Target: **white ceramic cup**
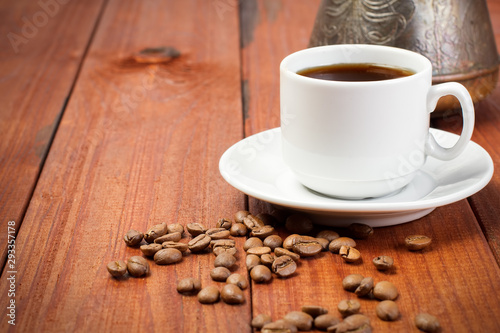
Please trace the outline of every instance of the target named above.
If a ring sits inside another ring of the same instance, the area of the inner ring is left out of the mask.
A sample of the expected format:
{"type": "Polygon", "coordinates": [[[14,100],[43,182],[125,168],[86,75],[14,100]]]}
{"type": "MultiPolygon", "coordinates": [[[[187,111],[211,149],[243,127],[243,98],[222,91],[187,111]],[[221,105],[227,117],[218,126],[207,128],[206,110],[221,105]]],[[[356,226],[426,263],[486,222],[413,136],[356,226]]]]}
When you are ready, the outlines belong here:
{"type": "Polygon", "coordinates": [[[420,54],[407,50],[385,46],[352,44],[323,46],[301,50],[284,58],[280,66],[280,98],[282,145],[284,161],[291,169],[300,183],[313,190],[331,196],[350,199],[358,199],[383,196],[401,189],[410,182],[429,156],[444,160],[453,159],[463,151],[471,137],[474,125],[474,108],[470,95],[464,86],[453,82],[432,86],[432,67],[430,61],[420,54]],[[347,82],[323,80],[298,75],[297,71],[313,67],[348,63],[367,63],[411,69],[416,74],[389,80],[362,82],[347,82]],[[439,98],[446,95],[453,95],[460,101],[463,117],[463,128],[459,141],[452,147],[443,149],[429,132],[430,114],[434,109],[439,98]]]}

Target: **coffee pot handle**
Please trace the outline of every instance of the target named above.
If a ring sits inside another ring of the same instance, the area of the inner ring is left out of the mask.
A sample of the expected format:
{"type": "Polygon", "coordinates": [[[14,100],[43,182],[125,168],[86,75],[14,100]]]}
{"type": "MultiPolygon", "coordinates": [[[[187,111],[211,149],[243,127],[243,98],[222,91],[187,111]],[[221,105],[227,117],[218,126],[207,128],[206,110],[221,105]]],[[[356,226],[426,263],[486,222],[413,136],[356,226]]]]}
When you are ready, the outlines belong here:
{"type": "Polygon", "coordinates": [[[452,148],[444,148],[438,143],[433,135],[429,133],[425,148],[426,154],[441,160],[451,160],[461,154],[469,142],[473,132],[474,124],[474,106],[469,93],[463,85],[455,82],[449,82],[431,86],[427,96],[427,108],[429,112],[433,112],[439,99],[444,96],[451,95],[455,96],[459,100],[462,111],[463,125],[462,132],[458,140],[452,148]]]}

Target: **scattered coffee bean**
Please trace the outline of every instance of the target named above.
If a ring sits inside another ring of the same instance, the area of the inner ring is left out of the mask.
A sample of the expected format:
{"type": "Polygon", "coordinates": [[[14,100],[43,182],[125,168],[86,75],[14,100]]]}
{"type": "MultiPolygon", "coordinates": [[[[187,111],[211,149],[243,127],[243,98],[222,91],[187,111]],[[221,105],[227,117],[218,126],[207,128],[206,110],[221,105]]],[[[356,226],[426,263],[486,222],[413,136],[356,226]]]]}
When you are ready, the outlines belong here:
{"type": "Polygon", "coordinates": [[[182,236],[184,232],[184,228],[182,224],[178,223],[175,223],[167,225],[167,231],[169,234],[172,233],[179,232],[181,235],[182,236]]]}
{"type": "Polygon", "coordinates": [[[256,228],[262,227],[264,226],[264,222],[255,216],[254,216],[250,214],[243,219],[243,224],[250,230],[252,230],[256,228]]]}
{"type": "Polygon", "coordinates": [[[326,240],[328,239],[322,238],[316,238],[316,239],[318,242],[322,247],[322,251],[327,251],[329,247],[330,241],[326,240]]]}
{"type": "Polygon", "coordinates": [[[333,253],[339,253],[341,247],[343,246],[356,247],[356,243],[352,238],[346,237],[339,237],[339,238],[332,240],[329,245],[329,250],[333,253]]]}
{"type": "Polygon", "coordinates": [[[394,262],[392,257],[383,255],[384,256],[379,256],[374,258],[373,261],[373,263],[378,270],[383,271],[388,270],[392,268],[394,262]]]}
{"type": "Polygon", "coordinates": [[[257,282],[258,283],[262,283],[267,282],[271,280],[272,276],[271,270],[267,267],[263,265],[257,265],[250,271],[250,275],[253,281],[257,282]]]}
{"type": "Polygon", "coordinates": [[[245,299],[244,294],[240,288],[236,285],[232,284],[225,284],[220,293],[220,296],[223,301],[228,304],[241,304],[245,302],[245,299]]]}
{"type": "Polygon", "coordinates": [[[162,245],[163,244],[150,243],[152,244],[142,245],[141,244],[140,249],[145,256],[149,257],[153,257],[155,254],[157,252],[163,248],[162,245]]]}
{"type": "Polygon", "coordinates": [[[303,214],[292,214],[287,218],[285,223],[285,227],[289,232],[299,234],[306,234],[312,231],[313,227],[314,227],[313,224],[312,220],[305,215],[303,214]]]}
{"type": "Polygon", "coordinates": [[[258,218],[266,225],[275,226],[278,224],[278,220],[273,215],[265,213],[260,213],[255,216],[258,218]]]}
{"type": "Polygon", "coordinates": [[[229,220],[225,218],[222,218],[218,220],[216,224],[216,228],[223,228],[227,230],[231,230],[230,229],[232,225],[232,222],[229,220]]]}
{"type": "Polygon", "coordinates": [[[216,240],[225,239],[229,238],[230,234],[231,233],[227,230],[223,228],[211,228],[206,231],[205,234],[211,237],[211,239],[216,240]]]}
{"type": "Polygon", "coordinates": [[[370,320],[367,316],[360,314],[355,314],[345,318],[343,321],[333,326],[328,328],[328,332],[342,333],[347,332],[363,333],[367,333],[371,332],[370,320]]]}
{"type": "Polygon", "coordinates": [[[275,259],[274,255],[270,254],[263,254],[260,258],[260,260],[262,264],[268,266],[266,267],[271,267],[275,259]]]}
{"type": "Polygon", "coordinates": [[[241,210],[243,211],[238,211],[235,215],[235,222],[238,223],[243,223],[243,219],[249,215],[251,213],[245,210],[241,210]]]}
{"type": "Polygon", "coordinates": [[[297,333],[297,328],[292,324],[286,321],[286,320],[281,319],[274,322],[269,323],[263,326],[261,330],[261,333],[297,333]]]}
{"type": "Polygon", "coordinates": [[[354,292],[357,296],[362,297],[367,295],[372,291],[374,283],[374,281],[372,277],[366,277],[362,279],[359,285],[355,290],[354,292]]]}
{"type": "Polygon", "coordinates": [[[256,237],[249,237],[245,242],[243,246],[244,251],[248,251],[251,248],[258,247],[262,247],[263,245],[263,241],[260,239],[256,237]]]}
{"type": "Polygon", "coordinates": [[[388,300],[384,300],[379,303],[376,307],[376,313],[378,317],[382,320],[387,321],[392,321],[396,320],[399,316],[399,310],[397,305],[394,301],[388,300]]]}
{"type": "Polygon", "coordinates": [[[144,240],[148,243],[153,243],[155,239],[166,234],[167,232],[167,225],[166,223],[163,223],[155,225],[154,226],[147,230],[145,234],[144,235],[144,240]]]}
{"type": "Polygon", "coordinates": [[[275,248],[280,247],[282,246],[283,242],[282,238],[278,235],[271,235],[267,237],[266,237],[263,242],[263,245],[269,247],[274,251],[275,248]]]}
{"type": "Polygon", "coordinates": [[[330,327],[337,325],[340,321],[338,318],[330,314],[324,314],[320,315],[314,319],[314,326],[315,328],[320,330],[325,331],[330,327]]]}
{"type": "Polygon", "coordinates": [[[124,242],[125,242],[127,246],[133,247],[139,245],[142,241],[144,236],[143,233],[140,232],[133,229],[131,229],[125,234],[124,238],[124,242]]]}
{"type": "Polygon", "coordinates": [[[231,274],[230,270],[228,268],[224,267],[215,267],[215,268],[211,270],[210,275],[212,279],[212,280],[220,282],[225,282],[231,274]]]}
{"type": "Polygon", "coordinates": [[[299,258],[300,260],[300,255],[296,253],[290,251],[283,248],[276,248],[274,251],[275,256],[278,257],[286,255],[290,257],[295,261],[298,262],[299,258]]]}
{"type": "Polygon", "coordinates": [[[197,293],[200,291],[201,287],[201,282],[199,279],[193,278],[185,278],[181,280],[180,280],[177,285],[177,290],[179,293],[183,293],[190,294],[197,293]]]}
{"type": "Polygon", "coordinates": [[[332,230],[321,230],[316,236],[316,238],[322,238],[326,239],[330,242],[335,239],[336,239],[340,237],[338,233],[332,230]]]}
{"type": "Polygon", "coordinates": [[[361,254],[360,253],[356,248],[348,246],[342,246],[339,251],[339,253],[341,257],[345,262],[352,263],[358,262],[361,258],[361,254]]]}
{"type": "Polygon", "coordinates": [[[214,266],[217,267],[225,267],[229,269],[229,268],[233,267],[236,262],[236,258],[232,255],[228,253],[222,253],[216,257],[214,262],[214,266]]]}
{"type": "Polygon", "coordinates": [[[203,304],[212,304],[218,302],[220,297],[220,293],[218,288],[214,286],[209,286],[200,290],[200,291],[197,296],[199,302],[203,304]]]}
{"type": "Polygon", "coordinates": [[[274,261],[272,265],[272,271],[280,277],[288,277],[292,275],[296,270],[297,266],[296,262],[290,257],[285,255],[283,256],[277,257],[274,261]]]}
{"type": "Polygon", "coordinates": [[[219,240],[211,241],[211,245],[213,250],[213,253],[217,256],[223,253],[227,253],[233,255],[235,255],[237,251],[234,240],[226,239],[223,239],[219,240]]]}
{"type": "Polygon", "coordinates": [[[395,285],[392,283],[388,281],[380,281],[375,285],[373,289],[373,296],[380,300],[393,300],[397,298],[398,296],[398,291],[395,285]]]}
{"type": "Polygon", "coordinates": [[[207,229],[206,228],[203,224],[199,223],[190,223],[186,225],[186,227],[187,231],[194,237],[195,237],[206,232],[207,229]]]}
{"type": "Polygon", "coordinates": [[[365,239],[369,237],[373,234],[374,231],[372,227],[368,225],[359,223],[354,223],[348,226],[349,235],[350,234],[352,238],[359,239],[365,239]]]}
{"type": "Polygon", "coordinates": [[[311,330],[313,322],[313,317],[306,313],[301,311],[293,311],[286,314],[283,319],[288,322],[294,325],[300,331],[307,331],[311,330]]]}
{"type": "Polygon", "coordinates": [[[259,314],[252,319],[251,324],[252,327],[259,330],[265,325],[272,322],[272,317],[266,314],[259,314]]]}
{"type": "Polygon", "coordinates": [[[160,250],[159,251],[155,253],[154,258],[155,263],[159,265],[166,265],[176,263],[181,261],[182,259],[182,254],[179,250],[172,248],[168,248],[160,250]]]}
{"type": "Polygon", "coordinates": [[[423,235],[412,235],[405,238],[405,244],[408,250],[412,251],[416,251],[421,250],[427,247],[431,244],[432,240],[430,237],[423,235]]]}
{"type": "Polygon", "coordinates": [[[262,263],[259,256],[250,254],[246,256],[246,266],[249,271],[254,267],[262,263]]]}
{"type": "Polygon", "coordinates": [[[293,247],[295,240],[295,238],[300,237],[302,237],[298,234],[291,234],[284,239],[282,246],[285,249],[291,251],[293,251],[293,247]]]}
{"type": "Polygon", "coordinates": [[[310,315],[314,318],[321,315],[326,314],[328,313],[328,309],[325,308],[321,306],[313,305],[306,305],[301,307],[301,311],[306,313],[310,315]]]}
{"type": "Polygon", "coordinates": [[[307,239],[304,237],[298,237],[294,239],[293,251],[298,254],[299,254],[300,257],[309,257],[314,256],[322,251],[323,248],[319,242],[315,239],[307,239]]]}
{"type": "Polygon", "coordinates": [[[362,275],[358,274],[353,274],[346,276],[343,281],[343,288],[348,291],[354,292],[359,286],[364,278],[362,275]]]}
{"type": "Polygon", "coordinates": [[[440,329],[440,324],[437,318],[427,313],[421,313],[415,316],[415,324],[417,328],[425,332],[438,332],[440,329]]]}
{"type": "Polygon", "coordinates": [[[235,274],[231,274],[226,280],[226,283],[231,284],[233,284],[237,286],[241,289],[243,290],[247,288],[249,284],[245,277],[242,275],[237,273],[233,273],[235,274]]]}
{"type": "Polygon", "coordinates": [[[254,254],[260,256],[264,254],[268,254],[271,253],[271,249],[269,247],[265,247],[264,246],[260,247],[254,247],[247,250],[247,254],[254,254]]]}
{"type": "Polygon", "coordinates": [[[181,233],[179,232],[172,232],[174,233],[169,233],[159,237],[154,240],[154,243],[161,244],[168,241],[179,242],[182,237],[181,233]]]}
{"type": "Polygon", "coordinates": [[[124,261],[120,260],[115,260],[117,261],[112,261],[107,264],[107,269],[110,274],[114,277],[120,277],[126,274],[127,272],[127,265],[124,261]]]}
{"type": "Polygon", "coordinates": [[[184,243],[169,241],[162,243],[162,248],[173,248],[178,250],[183,253],[185,253],[187,250],[188,252],[188,245],[184,243]]]}
{"type": "Polygon", "coordinates": [[[250,231],[250,236],[255,237],[257,237],[261,239],[264,239],[269,236],[273,234],[275,230],[274,231],[274,227],[268,225],[264,225],[264,226],[253,228],[251,232],[250,231]]]}
{"type": "Polygon", "coordinates": [[[239,237],[244,236],[247,234],[248,230],[246,226],[242,223],[235,223],[231,226],[230,231],[230,235],[235,237],[239,237]]]}
{"type": "Polygon", "coordinates": [[[188,248],[193,252],[200,252],[204,250],[209,246],[211,241],[211,237],[205,234],[200,234],[194,238],[190,241],[188,243],[188,248]]]}
{"type": "Polygon", "coordinates": [[[138,256],[134,256],[130,258],[129,258],[127,262],[127,269],[130,275],[134,277],[140,277],[148,275],[150,271],[150,267],[148,262],[144,257],[138,256]]]}
{"type": "Polygon", "coordinates": [[[343,300],[339,302],[337,307],[342,317],[346,317],[354,314],[359,313],[361,305],[359,301],[355,300],[343,300]]]}

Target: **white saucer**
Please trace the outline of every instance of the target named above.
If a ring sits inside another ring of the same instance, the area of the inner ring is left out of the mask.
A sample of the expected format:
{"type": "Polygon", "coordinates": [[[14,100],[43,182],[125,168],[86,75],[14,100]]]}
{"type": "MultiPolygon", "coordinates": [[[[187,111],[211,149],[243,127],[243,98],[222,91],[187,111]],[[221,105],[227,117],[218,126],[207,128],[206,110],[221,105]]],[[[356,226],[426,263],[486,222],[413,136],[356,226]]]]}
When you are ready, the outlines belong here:
{"type": "MultiPolygon", "coordinates": [[[[221,174],[226,181],[237,189],[252,197],[277,205],[308,213],[316,223],[333,226],[345,226],[354,222],[361,222],[376,227],[393,225],[408,222],[422,217],[428,214],[435,208],[461,200],[481,190],[490,180],[493,174],[493,162],[488,153],[476,143],[470,141],[464,153],[452,161],[441,161],[429,156],[424,166],[412,182],[397,193],[385,197],[360,200],[345,200],[328,197],[307,189],[296,180],[292,172],[282,161],[280,127],[256,134],[244,139],[229,148],[220,159],[219,166],[221,174]]],[[[458,136],[441,130],[431,129],[438,142],[445,147],[450,147],[458,140],[458,136]]]]}

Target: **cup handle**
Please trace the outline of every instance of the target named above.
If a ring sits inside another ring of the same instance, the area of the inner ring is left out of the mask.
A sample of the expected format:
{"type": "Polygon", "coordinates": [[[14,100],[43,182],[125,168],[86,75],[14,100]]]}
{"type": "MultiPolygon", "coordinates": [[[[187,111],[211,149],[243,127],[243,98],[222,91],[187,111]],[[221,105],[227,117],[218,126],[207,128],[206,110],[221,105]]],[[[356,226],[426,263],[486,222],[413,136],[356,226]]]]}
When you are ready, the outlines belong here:
{"type": "Polygon", "coordinates": [[[431,86],[427,96],[427,107],[429,113],[433,112],[440,98],[447,95],[453,95],[459,100],[462,111],[463,125],[462,132],[459,139],[453,147],[449,148],[445,148],[438,144],[433,135],[429,133],[425,147],[426,154],[441,160],[449,160],[453,159],[463,152],[472,135],[474,126],[474,106],[469,93],[463,85],[455,82],[449,82],[431,86]]]}

